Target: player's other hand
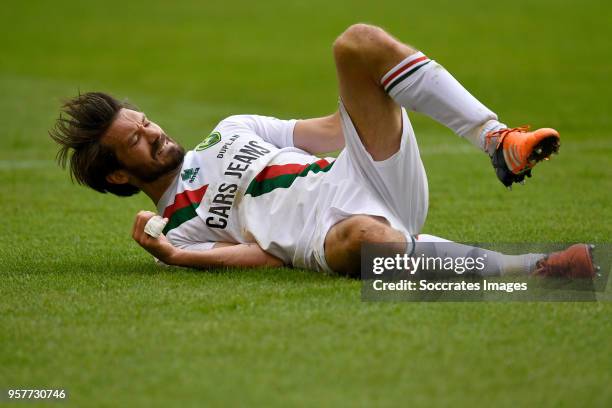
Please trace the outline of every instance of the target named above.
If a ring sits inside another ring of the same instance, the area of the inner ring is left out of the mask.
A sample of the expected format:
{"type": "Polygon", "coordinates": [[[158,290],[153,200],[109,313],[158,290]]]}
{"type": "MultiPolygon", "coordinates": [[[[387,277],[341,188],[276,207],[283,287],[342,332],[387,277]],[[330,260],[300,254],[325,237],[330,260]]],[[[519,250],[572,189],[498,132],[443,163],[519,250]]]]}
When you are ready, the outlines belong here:
{"type": "Polygon", "coordinates": [[[132,232],[132,237],[138,244],[155,257],[166,264],[172,264],[172,260],[178,251],[167,239],[163,233],[158,238],[154,238],[144,232],[144,228],[149,219],[156,215],[156,214],[150,211],[139,211],[135,219],[132,232]]]}

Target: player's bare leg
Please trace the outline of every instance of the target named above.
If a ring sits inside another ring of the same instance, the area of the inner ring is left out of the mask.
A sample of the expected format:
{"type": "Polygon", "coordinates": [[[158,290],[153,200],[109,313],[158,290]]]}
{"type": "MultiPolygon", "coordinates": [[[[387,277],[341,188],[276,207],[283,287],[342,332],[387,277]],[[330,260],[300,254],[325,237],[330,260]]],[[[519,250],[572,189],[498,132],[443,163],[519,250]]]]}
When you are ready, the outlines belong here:
{"type": "Polygon", "coordinates": [[[379,161],[389,158],[399,149],[402,126],[402,122],[400,106],[388,95],[380,85],[380,79],[384,73],[393,67],[396,61],[400,61],[409,55],[416,53],[417,51],[393,38],[380,28],[359,24],[350,27],[335,42],[333,47],[338,79],[340,97],[358,132],[363,144],[374,160],[379,161]]]}

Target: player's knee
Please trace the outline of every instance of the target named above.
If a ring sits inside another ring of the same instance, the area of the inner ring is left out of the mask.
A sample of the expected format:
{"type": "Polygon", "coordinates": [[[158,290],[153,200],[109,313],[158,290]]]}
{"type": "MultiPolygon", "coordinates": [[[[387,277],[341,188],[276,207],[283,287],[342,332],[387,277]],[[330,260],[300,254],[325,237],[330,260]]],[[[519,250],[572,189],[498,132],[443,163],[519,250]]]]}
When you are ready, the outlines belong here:
{"type": "Polygon", "coordinates": [[[338,37],[334,43],[333,47],[336,58],[348,58],[358,56],[363,56],[373,52],[379,47],[387,44],[390,37],[385,31],[378,27],[362,23],[358,23],[350,26],[338,37]]]}
{"type": "Polygon", "coordinates": [[[358,278],[360,274],[360,270],[361,250],[364,243],[384,243],[391,242],[400,243],[400,251],[404,250],[406,239],[402,233],[389,226],[387,222],[383,219],[365,215],[355,215],[342,221],[333,227],[328,234],[325,241],[325,251],[327,261],[332,270],[340,274],[351,277],[358,278]]]}
{"type": "Polygon", "coordinates": [[[357,42],[363,41],[364,39],[376,37],[379,33],[385,32],[381,28],[376,26],[364,23],[358,23],[350,25],[339,37],[347,39],[351,39],[357,42]]]}
{"type": "Polygon", "coordinates": [[[345,241],[351,250],[355,250],[358,251],[363,243],[369,243],[380,242],[383,237],[388,226],[377,220],[367,216],[355,216],[348,220],[345,226],[344,237],[345,241]]]}
{"type": "Polygon", "coordinates": [[[357,261],[360,260],[361,250],[363,244],[398,243],[402,243],[406,242],[405,236],[401,233],[380,220],[374,218],[369,216],[356,216],[351,218],[346,226],[344,237],[346,248],[351,257],[357,261]]]}
{"type": "Polygon", "coordinates": [[[414,52],[410,47],[398,41],[380,27],[361,23],[352,25],[337,38],[333,45],[334,55],[337,65],[349,64],[354,68],[356,64],[362,64],[377,75],[386,72],[392,62],[403,59],[407,55],[414,52]]]}

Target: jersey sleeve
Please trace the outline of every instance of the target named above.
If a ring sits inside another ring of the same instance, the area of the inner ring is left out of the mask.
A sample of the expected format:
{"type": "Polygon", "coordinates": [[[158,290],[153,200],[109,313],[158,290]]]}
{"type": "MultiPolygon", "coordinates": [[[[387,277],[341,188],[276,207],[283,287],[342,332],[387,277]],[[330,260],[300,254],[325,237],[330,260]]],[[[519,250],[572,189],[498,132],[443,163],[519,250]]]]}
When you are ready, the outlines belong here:
{"type": "Polygon", "coordinates": [[[217,125],[216,130],[222,131],[236,131],[242,129],[248,129],[255,133],[265,141],[274,145],[279,148],[294,147],[293,132],[297,120],[283,120],[271,117],[256,115],[234,115],[225,119],[217,125]]]}

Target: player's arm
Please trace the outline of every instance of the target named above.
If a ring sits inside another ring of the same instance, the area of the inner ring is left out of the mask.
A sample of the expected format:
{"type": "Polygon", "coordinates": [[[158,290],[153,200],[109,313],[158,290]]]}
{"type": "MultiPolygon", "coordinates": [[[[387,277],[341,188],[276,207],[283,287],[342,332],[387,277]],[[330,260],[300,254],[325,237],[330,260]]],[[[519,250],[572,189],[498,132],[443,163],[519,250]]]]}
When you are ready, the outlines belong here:
{"type": "Polygon", "coordinates": [[[207,251],[198,251],[181,249],[173,246],[162,233],[157,239],[150,236],[144,232],[144,226],[154,213],[147,211],[142,211],[137,214],[132,231],[133,239],[146,250],[161,261],[170,265],[198,268],[235,267],[283,266],[283,261],[267,253],[258,244],[238,244],[234,245],[222,243],[207,251]]]}
{"type": "Polygon", "coordinates": [[[341,124],[340,114],[337,112],[333,114],[325,117],[302,120],[297,121],[293,134],[293,141],[295,146],[312,154],[318,154],[331,152],[339,150],[343,148],[345,144],[341,124]]]}
{"type": "Polygon", "coordinates": [[[241,244],[220,246],[206,251],[198,251],[186,250],[175,248],[173,255],[169,258],[167,263],[172,265],[196,268],[239,267],[276,266],[282,266],[283,262],[279,259],[263,251],[259,245],[254,244],[241,244]]]}
{"type": "Polygon", "coordinates": [[[227,132],[238,131],[242,128],[250,129],[264,140],[280,148],[290,147],[294,146],[312,154],[318,154],[336,151],[344,148],[344,140],[341,125],[340,114],[337,112],[329,116],[303,120],[285,120],[259,115],[234,115],[225,119],[217,126],[217,130],[223,129],[227,132]]]}

